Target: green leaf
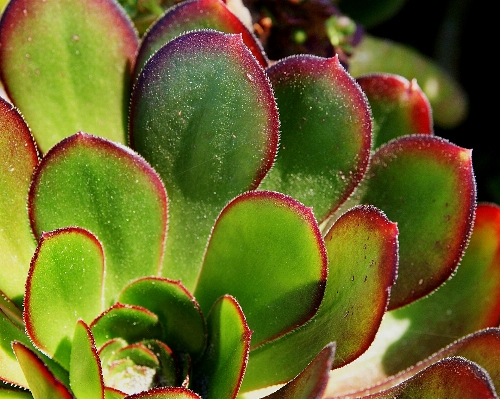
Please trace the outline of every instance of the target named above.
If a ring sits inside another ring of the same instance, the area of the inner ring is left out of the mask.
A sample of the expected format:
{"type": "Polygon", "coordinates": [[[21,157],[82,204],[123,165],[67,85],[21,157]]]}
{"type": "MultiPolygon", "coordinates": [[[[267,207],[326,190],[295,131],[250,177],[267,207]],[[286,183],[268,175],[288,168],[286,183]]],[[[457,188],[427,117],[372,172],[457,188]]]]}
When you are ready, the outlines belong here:
{"type": "Polygon", "coordinates": [[[407,0],[372,0],[368,2],[361,0],[343,0],[341,3],[342,12],[363,25],[365,28],[369,28],[388,20],[396,14],[403,6],[407,0]]]}
{"type": "Polygon", "coordinates": [[[220,0],[188,0],[180,3],[168,9],[146,32],[142,39],[135,66],[134,76],[136,80],[144,66],[150,57],[165,44],[181,34],[191,30],[212,29],[223,32],[241,34],[245,44],[264,68],[268,65],[268,60],[264,54],[262,46],[253,33],[249,31],[237,17],[229,10],[224,2],[220,0]]]}
{"type": "Polygon", "coordinates": [[[20,342],[14,342],[12,346],[18,360],[28,381],[30,391],[31,391],[35,399],[73,399],[73,397],[66,386],[62,384],[59,380],[55,378],[47,367],[36,354],[20,342]]]}
{"type": "Polygon", "coordinates": [[[473,232],[466,252],[456,273],[433,294],[392,312],[394,318],[411,323],[403,336],[396,339],[387,350],[383,360],[384,368],[391,374],[409,367],[449,344],[457,337],[463,336],[487,327],[497,327],[500,323],[500,207],[493,204],[482,204],[477,207],[473,232]],[[420,333],[424,330],[425,334],[420,333]]]}
{"type": "Polygon", "coordinates": [[[0,77],[9,96],[25,117],[42,151],[46,152],[57,142],[81,130],[119,142],[125,141],[131,69],[138,46],[138,38],[132,24],[123,11],[113,0],[100,0],[75,1],[67,0],[46,1],[33,0],[12,0],[2,16],[0,24],[0,77]]]}
{"type": "Polygon", "coordinates": [[[92,334],[89,328],[81,318],[76,324],[75,330],[72,343],[70,365],[70,382],[72,391],[77,399],[96,399],[100,398],[104,399],[104,384],[101,369],[100,361],[92,334]]]}
{"type": "Polygon", "coordinates": [[[202,399],[200,396],[190,390],[185,388],[172,387],[170,388],[157,388],[136,394],[128,396],[125,399],[182,399],[202,399]]]}
{"type": "Polygon", "coordinates": [[[122,338],[129,343],[137,342],[143,339],[156,338],[161,336],[161,327],[158,322],[158,316],[146,309],[142,307],[117,303],[109,308],[91,323],[91,330],[95,338],[96,346],[100,347],[109,340],[116,338],[122,338]]]}
{"type": "Polygon", "coordinates": [[[67,228],[48,233],[44,233],[41,238],[31,264],[26,287],[24,318],[28,335],[36,346],[55,359],[67,369],[69,369],[71,344],[76,323],[80,319],[90,323],[103,309],[104,255],[99,241],[89,232],[80,228],[67,228]]]}
{"type": "Polygon", "coordinates": [[[128,395],[116,389],[108,387],[105,387],[105,399],[123,399],[128,395]]]}
{"type": "Polygon", "coordinates": [[[195,299],[180,282],[162,278],[146,277],[135,281],[124,288],[118,298],[119,302],[144,307],[157,315],[162,329],[162,340],[176,352],[189,353],[195,360],[203,353],[206,343],[206,329],[204,317],[198,304],[195,299]]]}
{"type": "Polygon", "coordinates": [[[367,96],[369,101],[373,116],[373,148],[377,148],[395,138],[409,134],[433,134],[433,128],[432,111],[428,100],[414,79],[410,81],[398,75],[375,73],[359,77],[357,81],[367,96]]]}
{"type": "Polygon", "coordinates": [[[265,397],[264,399],[321,399],[327,385],[329,377],[329,372],[332,366],[335,353],[335,343],[331,343],[324,348],[302,372],[295,378],[277,391],[265,397]]]}
{"type": "Polygon", "coordinates": [[[225,205],[238,194],[256,187],[271,166],[277,150],[279,120],[272,89],[264,71],[244,44],[240,36],[205,30],[184,34],[171,41],[152,56],[144,68],[134,88],[130,114],[130,145],[146,158],[163,179],[169,194],[169,237],[167,241],[163,275],[180,280],[187,289],[192,290],[197,279],[208,237],[216,217],[225,205]]]}
{"type": "Polygon", "coordinates": [[[0,97],[0,247],[0,290],[21,308],[25,282],[31,258],[34,252],[36,245],[29,223],[26,207],[26,201],[32,174],[38,162],[37,148],[29,130],[20,113],[10,104],[0,97]]]}
{"type": "Polygon", "coordinates": [[[207,349],[199,362],[193,366],[192,383],[189,385],[205,399],[234,399],[238,392],[244,375],[250,348],[250,341],[252,333],[248,326],[241,308],[235,298],[224,294],[214,305],[207,316],[208,338],[207,349]]]}
{"type": "Polygon", "coordinates": [[[225,294],[234,296],[243,309],[249,325],[253,331],[252,349],[285,334],[309,320],[316,312],[323,296],[327,274],[327,258],[322,237],[311,210],[292,198],[279,193],[263,191],[252,191],[235,198],[222,212],[216,222],[207,248],[203,266],[194,295],[205,314],[218,298],[225,294]]]}
{"type": "Polygon", "coordinates": [[[367,176],[361,191],[361,203],[371,204],[384,211],[389,219],[398,223],[400,248],[399,255],[398,279],[391,293],[390,309],[395,309],[411,302],[429,293],[438,287],[452,275],[462,257],[470,237],[476,204],[475,182],[472,168],[471,151],[457,146],[439,137],[427,135],[409,135],[390,142],[381,148],[373,155],[367,176]]]}
{"type": "Polygon", "coordinates": [[[33,399],[33,396],[29,393],[30,392],[13,390],[3,389],[0,388],[0,399],[33,399]]]}
{"type": "Polygon", "coordinates": [[[458,399],[493,399],[497,398],[496,392],[491,380],[486,372],[478,365],[463,358],[457,357],[450,357],[442,360],[430,366],[411,378],[390,389],[370,395],[370,398],[377,399],[392,399],[396,397],[403,399],[409,399],[417,397],[421,399],[433,399],[437,398],[458,399]]]}
{"type": "Polygon", "coordinates": [[[98,237],[102,244],[106,255],[105,298],[105,306],[110,306],[121,288],[133,279],[147,275],[158,275],[161,264],[166,233],[167,205],[166,195],[162,182],[155,172],[141,157],[124,147],[104,139],[82,133],[78,133],[57,144],[43,159],[35,173],[30,191],[29,206],[33,229],[38,236],[43,231],[48,231],[67,226],[78,226],[89,230],[98,237]]]}
{"type": "Polygon", "coordinates": [[[388,220],[383,213],[374,207],[360,206],[352,209],[341,216],[326,235],[325,240],[329,261],[329,274],[324,298],[316,315],[306,324],[273,342],[262,346],[252,351],[242,389],[248,391],[279,383],[284,383],[300,373],[321,349],[330,342],[336,342],[336,356],[334,367],[340,367],[352,361],[367,349],[373,340],[387,306],[390,289],[395,279],[398,257],[398,231],[396,225],[388,220]]]}
{"type": "Polygon", "coordinates": [[[183,384],[187,376],[184,372],[183,366],[181,363],[180,357],[175,354],[165,343],[157,340],[149,340],[143,342],[146,347],[156,355],[159,361],[159,366],[157,370],[157,375],[163,386],[184,386],[183,384]]]}
{"type": "Polygon", "coordinates": [[[365,34],[360,44],[353,48],[353,53],[349,60],[349,72],[355,77],[374,72],[382,72],[400,75],[409,80],[415,79],[428,98],[433,111],[433,118],[436,125],[449,128],[459,125],[465,118],[468,112],[468,98],[462,87],[443,70],[430,60],[409,47],[391,41],[370,36],[365,34]]]}
{"type": "Polygon", "coordinates": [[[260,189],[278,191],[291,196],[313,209],[318,220],[322,221],[339,207],[348,198],[363,176],[368,165],[371,142],[371,114],[366,97],[357,84],[341,65],[337,57],[327,59],[306,55],[300,55],[287,58],[276,63],[267,70],[275,92],[281,120],[280,150],[274,165],[260,185],[260,189]]]}

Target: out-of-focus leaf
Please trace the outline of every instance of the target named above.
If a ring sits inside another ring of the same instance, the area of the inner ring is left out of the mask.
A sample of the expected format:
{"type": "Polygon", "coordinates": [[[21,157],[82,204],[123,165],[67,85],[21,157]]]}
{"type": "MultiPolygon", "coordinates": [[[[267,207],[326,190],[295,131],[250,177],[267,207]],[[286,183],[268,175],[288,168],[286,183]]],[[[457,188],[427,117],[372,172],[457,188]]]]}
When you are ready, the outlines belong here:
{"type": "Polygon", "coordinates": [[[388,220],[383,213],[374,207],[360,206],[352,209],[339,218],[325,237],[329,261],[329,274],[324,298],[315,317],[306,324],[273,342],[255,349],[251,353],[242,390],[247,391],[287,381],[299,374],[322,348],[330,342],[336,342],[336,356],[333,367],[340,367],[352,361],[367,349],[373,340],[387,306],[390,289],[395,280],[398,257],[398,230],[395,224],[388,220]]]}
{"type": "Polygon", "coordinates": [[[219,297],[226,294],[233,295],[244,310],[246,319],[253,332],[252,341],[252,349],[285,334],[309,320],[316,312],[323,297],[327,274],[327,257],[322,237],[311,210],[292,198],[276,192],[260,191],[252,191],[235,198],[223,211],[215,223],[206,252],[202,270],[194,294],[205,314],[219,297]]]}
{"type": "Polygon", "coordinates": [[[129,149],[104,139],[79,132],[57,144],[43,159],[34,175],[29,198],[29,210],[32,226],[37,236],[43,231],[49,231],[68,226],[79,226],[87,229],[97,236],[102,244],[106,255],[105,303],[108,307],[113,303],[120,289],[133,279],[148,275],[157,275],[161,266],[164,242],[166,237],[167,201],[165,190],[160,178],[145,160],[129,149]]]}
{"type": "Polygon", "coordinates": [[[10,104],[0,97],[0,219],[2,223],[0,230],[0,290],[21,308],[25,282],[31,258],[35,250],[36,244],[30,228],[26,207],[26,199],[32,174],[38,162],[37,148],[29,129],[19,112],[10,104]]]}
{"type": "Polygon", "coordinates": [[[263,67],[268,66],[268,60],[264,54],[262,46],[257,40],[252,32],[250,32],[236,16],[230,11],[222,0],[188,0],[174,6],[170,9],[150,27],[142,39],[135,66],[134,79],[137,79],[142,69],[150,57],[165,44],[181,34],[191,30],[208,29],[212,29],[227,33],[241,34],[245,44],[263,67]]]}
{"type": "Polygon", "coordinates": [[[226,295],[215,302],[207,317],[208,340],[207,349],[200,361],[193,370],[191,387],[204,398],[209,399],[217,399],[221,398],[234,399],[238,393],[247,363],[250,346],[251,332],[241,308],[236,300],[232,296],[226,295]]]}
{"type": "Polygon", "coordinates": [[[202,399],[199,395],[186,388],[171,387],[169,388],[157,388],[142,392],[137,394],[126,396],[126,399],[202,399]]]}
{"type": "Polygon", "coordinates": [[[394,309],[426,295],[438,287],[452,275],[462,257],[470,237],[476,205],[476,191],[471,159],[471,151],[457,146],[436,136],[424,135],[409,135],[392,141],[382,147],[374,154],[361,191],[361,203],[373,205],[384,211],[389,219],[398,223],[400,248],[399,255],[398,279],[392,290],[389,308],[394,309]]]}
{"type": "Polygon", "coordinates": [[[22,391],[5,389],[0,388],[0,399],[33,399],[33,397],[30,393],[26,391],[22,391]]]}
{"type": "Polygon", "coordinates": [[[406,0],[372,0],[368,2],[361,0],[334,0],[335,2],[340,3],[340,5],[342,12],[361,24],[366,28],[368,28],[379,24],[393,17],[403,6],[406,0]]]}
{"type": "Polygon", "coordinates": [[[274,393],[265,397],[264,399],[321,399],[327,384],[330,370],[332,366],[335,353],[335,343],[331,343],[324,348],[302,372],[298,376],[274,393]]]}
{"type": "Polygon", "coordinates": [[[119,142],[125,143],[131,70],[138,45],[138,39],[132,24],[123,11],[114,1],[102,0],[71,1],[67,0],[46,1],[32,0],[13,0],[7,5],[0,22],[0,77],[8,95],[26,119],[42,151],[46,152],[60,140],[81,130],[119,142]]]}
{"type": "Polygon", "coordinates": [[[70,382],[72,391],[77,399],[104,399],[104,384],[102,376],[101,367],[94,340],[89,327],[81,318],[76,324],[72,343],[70,361],[70,382]]]}
{"type": "Polygon", "coordinates": [[[78,318],[90,322],[103,310],[104,255],[99,241],[89,232],[80,228],[72,227],[43,234],[32,261],[26,285],[26,292],[24,312],[24,318],[27,332],[33,343],[44,352],[49,354],[68,370],[70,362],[71,342],[78,318]]]}
{"type": "Polygon", "coordinates": [[[162,328],[162,341],[168,344],[174,351],[189,353],[195,360],[202,354],[206,344],[206,328],[204,318],[200,308],[194,297],[190,294],[180,282],[162,278],[146,277],[135,281],[125,287],[118,297],[119,302],[144,307],[157,315],[162,328]]]}
{"type": "Polygon", "coordinates": [[[33,351],[21,343],[16,341],[12,345],[19,363],[28,381],[30,390],[36,399],[75,399],[67,387],[54,377],[47,367],[33,351]]]}
{"type": "Polygon", "coordinates": [[[488,327],[500,326],[500,207],[492,204],[480,204],[477,209],[473,232],[467,250],[455,275],[435,292],[428,296],[392,312],[394,317],[410,324],[405,334],[391,344],[384,357],[383,364],[389,374],[393,374],[416,363],[449,344],[457,338],[488,327]]]}
{"type": "Polygon", "coordinates": [[[445,72],[430,60],[409,47],[387,40],[376,38],[366,34],[361,42],[353,50],[353,54],[349,61],[349,72],[355,77],[374,72],[383,72],[401,75],[409,80],[416,79],[419,85],[428,98],[433,111],[433,118],[436,125],[449,128],[459,125],[465,118],[468,112],[468,98],[462,87],[445,72]]]}
{"type": "Polygon", "coordinates": [[[158,338],[161,334],[161,328],[158,323],[158,316],[146,309],[142,307],[117,303],[103,313],[91,323],[91,329],[94,336],[97,347],[99,347],[109,340],[115,338],[122,338],[131,343],[136,342],[142,339],[158,338]]]}
{"type": "Polygon", "coordinates": [[[274,165],[260,185],[259,189],[275,190],[291,196],[308,206],[313,207],[317,220],[322,221],[340,206],[348,198],[363,176],[369,161],[371,141],[371,114],[366,97],[352,78],[341,65],[337,56],[330,59],[304,55],[285,58],[267,69],[276,96],[281,120],[280,149],[274,165]]]}
{"type": "Polygon", "coordinates": [[[373,116],[373,148],[375,149],[395,138],[409,134],[433,134],[433,128],[432,111],[428,100],[414,79],[410,81],[398,75],[374,73],[359,77],[357,81],[367,96],[369,101],[373,116]]]}
{"type": "Polygon", "coordinates": [[[279,119],[271,86],[263,69],[244,44],[240,36],[207,30],[187,33],[171,41],[152,56],[144,68],[135,86],[131,104],[130,127],[131,145],[148,160],[163,179],[169,195],[169,237],[167,241],[163,275],[180,281],[191,292],[197,279],[208,237],[217,215],[230,200],[241,193],[257,186],[271,166],[277,150],[279,119]]]}

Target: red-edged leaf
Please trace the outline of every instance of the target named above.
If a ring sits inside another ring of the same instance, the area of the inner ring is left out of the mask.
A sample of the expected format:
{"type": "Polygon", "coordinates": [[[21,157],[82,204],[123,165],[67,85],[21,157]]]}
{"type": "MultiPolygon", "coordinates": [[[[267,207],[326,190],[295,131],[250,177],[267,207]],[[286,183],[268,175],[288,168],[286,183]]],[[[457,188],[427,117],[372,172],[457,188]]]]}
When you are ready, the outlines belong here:
{"type": "Polygon", "coordinates": [[[34,169],[38,163],[38,151],[30,131],[19,112],[11,104],[0,98],[0,238],[0,290],[11,299],[20,307],[24,293],[24,287],[30,260],[34,252],[36,244],[30,228],[26,210],[26,198],[34,169]]]}
{"type": "Polygon", "coordinates": [[[281,122],[280,149],[275,163],[258,188],[268,190],[275,190],[291,196],[313,209],[317,219],[322,221],[338,208],[350,195],[365,173],[369,160],[371,141],[371,114],[366,97],[354,80],[342,67],[337,56],[328,59],[305,55],[301,55],[283,59],[267,69],[276,96],[281,122]]]}
{"type": "Polygon", "coordinates": [[[335,353],[335,343],[331,343],[324,348],[302,372],[298,376],[274,393],[265,397],[264,399],[321,399],[327,385],[330,370],[332,366],[335,353]]]}
{"type": "Polygon", "coordinates": [[[153,389],[140,393],[128,396],[124,399],[188,399],[202,399],[199,395],[186,388],[172,387],[174,388],[157,388],[153,389]]]}
{"type": "Polygon", "coordinates": [[[390,220],[398,223],[400,248],[399,257],[398,279],[392,290],[389,308],[393,309],[409,303],[429,293],[438,287],[452,275],[462,257],[471,234],[476,204],[476,192],[470,150],[462,148],[436,136],[424,135],[409,135],[392,141],[379,149],[373,156],[361,194],[361,203],[371,204],[382,210],[390,220]]]}
{"type": "Polygon", "coordinates": [[[373,126],[373,148],[377,148],[395,138],[409,134],[433,134],[432,110],[427,98],[414,79],[410,81],[400,75],[375,73],[358,77],[357,81],[367,96],[370,104],[374,121],[373,126]]]}
{"type": "Polygon", "coordinates": [[[29,387],[34,397],[38,399],[75,399],[68,389],[68,388],[55,378],[48,368],[40,359],[36,354],[20,342],[14,342],[12,346],[18,360],[28,381],[29,387]]]}
{"type": "Polygon", "coordinates": [[[229,10],[224,2],[220,0],[188,0],[180,3],[167,10],[163,16],[156,21],[153,25],[149,27],[142,39],[136,61],[134,75],[136,79],[149,58],[166,43],[183,33],[193,30],[206,29],[214,29],[220,32],[241,34],[245,44],[263,67],[267,66],[268,62],[263,50],[262,46],[253,33],[249,31],[241,21],[229,10]]]}

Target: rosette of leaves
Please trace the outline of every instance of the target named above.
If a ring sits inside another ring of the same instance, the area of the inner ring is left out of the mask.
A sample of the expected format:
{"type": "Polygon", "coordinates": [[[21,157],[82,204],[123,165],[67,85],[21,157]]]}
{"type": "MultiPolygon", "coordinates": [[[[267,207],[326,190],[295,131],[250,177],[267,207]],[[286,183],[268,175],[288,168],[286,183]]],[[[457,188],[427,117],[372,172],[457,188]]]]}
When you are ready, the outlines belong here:
{"type": "Polygon", "coordinates": [[[9,99],[0,101],[0,293],[0,398],[233,398],[237,397],[298,398],[338,397],[356,391],[358,397],[392,397],[396,395],[493,398],[499,381],[498,230],[500,209],[494,204],[476,205],[471,152],[433,135],[430,105],[416,83],[395,75],[373,74],[354,80],[335,57],[296,56],[270,62],[253,34],[219,0],[189,0],[168,10],[140,40],[124,10],[111,0],[11,0],[0,20],[0,75],[9,99]],[[437,339],[422,339],[418,329],[401,330],[401,323],[413,323],[437,339]]]}

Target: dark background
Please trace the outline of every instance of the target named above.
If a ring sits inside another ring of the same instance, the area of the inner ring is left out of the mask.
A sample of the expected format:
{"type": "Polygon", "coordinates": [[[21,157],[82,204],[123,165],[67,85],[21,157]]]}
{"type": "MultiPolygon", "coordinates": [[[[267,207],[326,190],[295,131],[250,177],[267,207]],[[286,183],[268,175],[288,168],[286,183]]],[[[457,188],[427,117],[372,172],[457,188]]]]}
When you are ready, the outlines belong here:
{"type": "Polygon", "coordinates": [[[408,0],[396,15],[382,24],[366,30],[377,37],[385,37],[412,46],[423,54],[432,58],[460,82],[468,94],[469,102],[469,112],[467,117],[457,128],[445,129],[435,126],[435,133],[462,147],[472,149],[473,164],[476,177],[478,201],[486,201],[495,202],[500,205],[500,157],[497,153],[498,128],[496,124],[500,111],[496,109],[496,101],[498,86],[496,72],[499,33],[495,29],[500,23],[493,20],[495,13],[488,2],[467,0],[408,0]]]}

